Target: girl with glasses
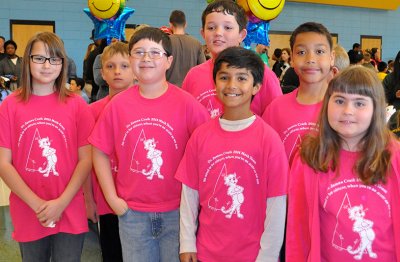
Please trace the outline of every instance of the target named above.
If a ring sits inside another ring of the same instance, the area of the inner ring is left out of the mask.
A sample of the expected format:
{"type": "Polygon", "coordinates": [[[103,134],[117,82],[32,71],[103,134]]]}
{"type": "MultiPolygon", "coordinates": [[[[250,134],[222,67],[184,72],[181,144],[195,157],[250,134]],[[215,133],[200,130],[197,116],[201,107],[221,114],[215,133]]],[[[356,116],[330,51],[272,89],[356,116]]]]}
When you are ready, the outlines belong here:
{"type": "Polygon", "coordinates": [[[10,213],[14,228],[13,237],[20,245],[22,261],[80,261],[85,232],[88,230],[84,200],[81,187],[91,169],[91,157],[90,148],[87,139],[95,122],[83,99],[65,89],[67,64],[64,46],[59,37],[52,33],[46,32],[36,34],[28,43],[23,58],[21,88],[16,91],[3,102],[0,111],[0,176],[11,189],[10,202],[10,213]]]}

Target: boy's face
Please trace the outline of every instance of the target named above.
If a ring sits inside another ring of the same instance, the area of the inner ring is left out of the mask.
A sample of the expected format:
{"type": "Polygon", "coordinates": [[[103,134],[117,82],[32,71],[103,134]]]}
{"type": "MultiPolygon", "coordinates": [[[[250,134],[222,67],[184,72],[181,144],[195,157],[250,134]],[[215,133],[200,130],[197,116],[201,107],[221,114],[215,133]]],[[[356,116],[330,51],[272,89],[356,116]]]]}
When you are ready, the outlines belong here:
{"type": "Polygon", "coordinates": [[[250,111],[250,105],[252,96],[258,92],[261,85],[260,84],[254,85],[254,80],[253,76],[249,70],[245,68],[241,68],[229,67],[227,63],[222,63],[221,66],[216,75],[216,93],[218,98],[224,106],[224,110],[225,112],[230,109],[235,109],[239,113],[246,113],[250,111]]]}
{"type": "Polygon", "coordinates": [[[240,31],[239,26],[236,20],[235,16],[223,13],[224,12],[212,12],[206,16],[204,28],[201,29],[201,34],[204,39],[206,43],[207,47],[211,53],[213,58],[216,58],[220,52],[229,47],[239,46],[242,41],[246,37],[247,31],[244,29],[240,31]]]}
{"type": "Polygon", "coordinates": [[[134,75],[137,77],[139,84],[151,84],[160,83],[166,81],[166,71],[170,68],[172,61],[172,56],[168,57],[167,56],[165,51],[161,44],[148,39],[142,39],[135,44],[132,48],[130,57],[130,61],[133,71],[134,75]],[[149,52],[157,53],[162,53],[162,55],[154,58],[150,58],[149,52]],[[135,54],[144,53],[143,57],[139,58],[135,54]]]}
{"type": "Polygon", "coordinates": [[[327,80],[330,74],[331,67],[334,65],[334,54],[325,35],[313,32],[307,32],[305,33],[301,33],[296,36],[292,52],[292,65],[299,77],[300,83],[304,83],[308,85],[320,85],[327,84],[327,80]]]}
{"type": "Polygon", "coordinates": [[[102,66],[101,73],[103,78],[107,83],[110,89],[115,90],[123,90],[133,85],[133,81],[134,77],[130,62],[128,55],[124,55],[117,53],[107,58],[102,62],[102,66]]]}
{"type": "Polygon", "coordinates": [[[80,89],[77,85],[76,81],[75,80],[71,80],[70,83],[70,90],[73,92],[79,91],[80,89]]]}

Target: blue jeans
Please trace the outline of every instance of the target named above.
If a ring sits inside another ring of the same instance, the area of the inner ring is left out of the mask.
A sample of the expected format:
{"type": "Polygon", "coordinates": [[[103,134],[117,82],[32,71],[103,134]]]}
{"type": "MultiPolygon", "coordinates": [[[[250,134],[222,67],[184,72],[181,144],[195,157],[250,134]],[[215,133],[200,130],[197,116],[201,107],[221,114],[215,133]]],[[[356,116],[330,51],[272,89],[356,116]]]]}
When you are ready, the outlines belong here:
{"type": "Polygon", "coordinates": [[[135,211],[130,209],[126,213],[119,217],[119,229],[122,248],[123,258],[124,262],[130,261],[135,262],[179,262],[179,210],[157,213],[135,211]]]}
{"type": "Polygon", "coordinates": [[[85,235],[85,233],[80,234],[58,233],[53,235],[48,236],[41,239],[29,242],[19,242],[22,260],[24,262],[45,262],[50,261],[50,257],[52,262],[80,262],[85,235]]]}

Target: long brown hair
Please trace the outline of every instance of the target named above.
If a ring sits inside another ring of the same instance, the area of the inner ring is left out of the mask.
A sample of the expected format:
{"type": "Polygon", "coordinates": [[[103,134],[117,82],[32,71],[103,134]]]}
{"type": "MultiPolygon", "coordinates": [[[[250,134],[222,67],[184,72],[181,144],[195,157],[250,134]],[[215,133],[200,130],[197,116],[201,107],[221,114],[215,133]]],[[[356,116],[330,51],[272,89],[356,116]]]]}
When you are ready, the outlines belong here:
{"type": "Polygon", "coordinates": [[[51,32],[41,32],[38,33],[30,39],[26,47],[23,58],[22,69],[21,88],[20,86],[18,96],[22,101],[27,102],[29,99],[33,91],[31,75],[30,66],[30,57],[33,45],[37,42],[43,42],[49,53],[51,57],[59,57],[63,59],[62,68],[60,74],[55,81],[54,89],[59,95],[59,100],[64,101],[67,96],[70,96],[71,92],[66,88],[68,63],[66,54],[62,40],[55,34],[51,32]]]}
{"type": "Polygon", "coordinates": [[[318,136],[307,136],[301,144],[300,154],[303,161],[316,171],[327,172],[330,170],[335,171],[338,176],[339,157],[339,153],[342,144],[342,140],[337,133],[329,124],[327,114],[329,101],[331,96],[335,92],[350,94],[356,94],[372,98],[374,110],[371,123],[365,135],[360,141],[360,158],[355,164],[354,169],[358,176],[364,184],[375,184],[379,182],[386,182],[388,168],[390,161],[391,154],[388,148],[389,143],[391,139],[391,135],[386,125],[385,112],[385,94],[381,82],[373,71],[367,68],[360,66],[353,66],[344,70],[330,82],[323,101],[323,105],[319,119],[319,131],[318,136]]]}

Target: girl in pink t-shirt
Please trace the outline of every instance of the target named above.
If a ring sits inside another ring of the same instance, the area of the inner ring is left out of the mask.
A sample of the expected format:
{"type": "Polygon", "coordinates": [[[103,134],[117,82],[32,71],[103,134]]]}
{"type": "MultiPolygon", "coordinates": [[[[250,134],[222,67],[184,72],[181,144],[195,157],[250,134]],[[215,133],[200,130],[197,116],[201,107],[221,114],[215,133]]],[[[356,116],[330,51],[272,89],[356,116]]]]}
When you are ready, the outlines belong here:
{"type": "Polygon", "coordinates": [[[8,97],[3,103],[0,109],[0,176],[11,189],[10,202],[10,213],[14,228],[13,237],[19,244],[23,261],[62,261],[67,258],[71,261],[80,261],[85,231],[87,233],[87,224],[84,200],[81,187],[91,168],[91,154],[87,139],[94,124],[93,118],[83,99],[71,93],[65,88],[67,67],[64,46],[60,38],[53,33],[45,32],[37,34],[29,40],[24,54],[22,74],[22,87],[8,97]]]}
{"type": "Polygon", "coordinates": [[[289,181],[289,202],[287,223],[286,256],[287,261],[400,261],[399,202],[399,175],[400,145],[392,136],[386,126],[385,117],[385,96],[379,78],[368,69],[361,67],[352,67],[345,70],[330,82],[324,99],[319,121],[320,129],[317,136],[306,137],[293,161],[289,181]]]}

